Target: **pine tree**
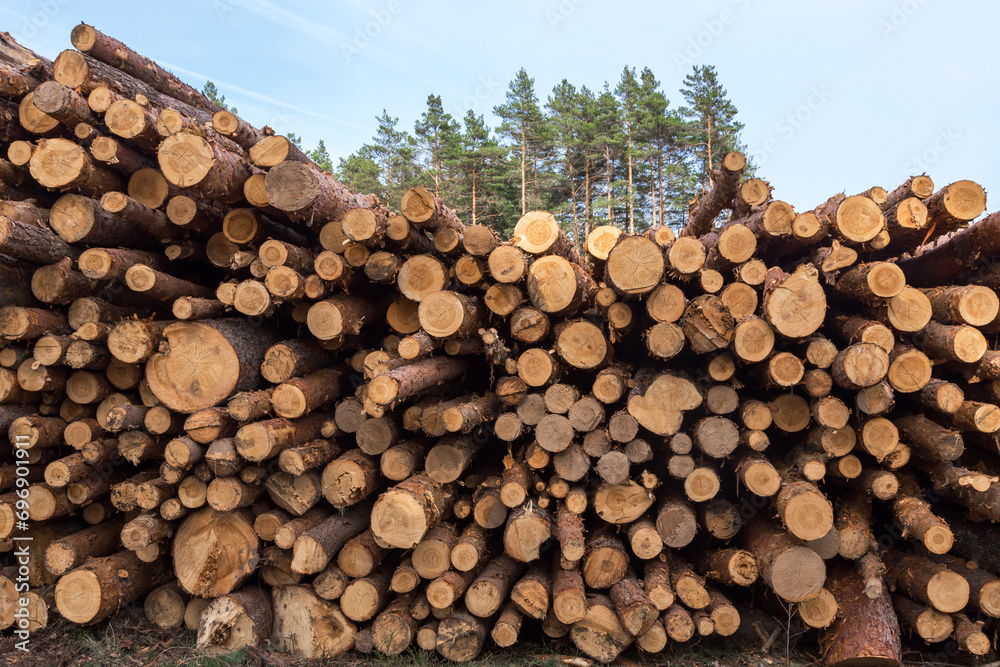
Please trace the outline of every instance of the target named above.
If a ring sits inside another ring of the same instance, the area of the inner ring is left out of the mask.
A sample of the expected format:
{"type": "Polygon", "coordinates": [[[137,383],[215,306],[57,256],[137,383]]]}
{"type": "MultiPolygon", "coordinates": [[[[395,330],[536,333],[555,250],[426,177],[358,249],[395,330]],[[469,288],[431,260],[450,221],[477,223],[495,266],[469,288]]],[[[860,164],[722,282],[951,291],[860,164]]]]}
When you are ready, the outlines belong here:
{"type": "Polygon", "coordinates": [[[330,156],[326,148],[323,140],[321,139],[314,150],[306,152],[306,155],[323,170],[328,172],[333,170],[332,161],[330,156]]]}
{"type": "MultiPolygon", "coordinates": [[[[533,205],[538,197],[528,197],[529,173],[533,178],[537,173],[537,163],[540,145],[544,138],[544,119],[538,105],[538,101],[534,91],[534,80],[528,76],[525,69],[521,68],[509,86],[505,104],[496,106],[493,111],[501,120],[500,133],[509,143],[511,152],[518,157],[520,184],[520,206],[522,215],[529,210],[529,200],[533,205]]],[[[532,189],[535,190],[536,183],[532,182],[532,189]]]]}
{"type": "Polygon", "coordinates": [[[477,115],[470,109],[463,120],[465,130],[460,134],[461,144],[454,166],[458,181],[454,207],[459,216],[471,224],[485,224],[504,234],[510,231],[512,217],[516,217],[516,212],[512,211],[499,186],[506,166],[504,159],[505,152],[491,135],[482,115],[477,115]]]}
{"type": "Polygon", "coordinates": [[[341,158],[334,176],[342,183],[355,192],[364,193],[380,192],[384,189],[379,178],[379,167],[372,155],[372,147],[366,143],[355,153],[345,158],[341,158]]]}
{"type": "Polygon", "coordinates": [[[556,151],[560,156],[560,161],[564,171],[558,192],[560,202],[564,202],[567,192],[569,197],[570,217],[572,221],[572,229],[578,246],[582,251],[582,244],[587,232],[579,223],[577,196],[580,187],[578,173],[583,157],[583,145],[581,109],[579,101],[580,93],[564,78],[561,83],[555,86],[547,101],[546,107],[550,113],[549,122],[556,151]]]}
{"type": "Polygon", "coordinates": [[[666,135],[664,162],[664,175],[665,187],[662,207],[665,211],[662,223],[679,232],[687,219],[689,205],[698,188],[698,175],[692,168],[692,164],[688,157],[689,150],[686,141],[688,130],[688,124],[677,109],[669,109],[666,114],[664,131],[666,135]]]}
{"type": "Polygon", "coordinates": [[[600,151],[596,141],[598,124],[598,102],[593,92],[586,86],[582,86],[577,97],[578,113],[580,124],[579,131],[584,174],[582,183],[583,209],[584,239],[589,234],[593,217],[592,202],[592,172],[595,162],[600,157],[600,151]]]}
{"type": "Polygon", "coordinates": [[[621,110],[621,117],[626,144],[625,156],[627,168],[627,181],[628,229],[629,233],[634,233],[635,229],[635,189],[634,191],[636,146],[641,114],[640,105],[640,90],[634,68],[630,69],[626,67],[623,71],[621,79],[615,91],[621,110]]]}
{"type": "Polygon", "coordinates": [[[447,188],[450,182],[451,168],[460,150],[461,139],[459,134],[460,126],[443,108],[441,97],[433,94],[427,98],[427,109],[415,125],[415,133],[422,159],[422,166],[425,174],[431,177],[435,194],[448,198],[442,192],[442,187],[447,188]]]}
{"type": "Polygon", "coordinates": [[[594,147],[599,155],[600,163],[603,169],[604,194],[594,204],[606,210],[606,224],[614,224],[616,207],[620,204],[616,191],[618,184],[616,173],[616,161],[621,152],[622,134],[622,126],[619,106],[607,83],[605,83],[603,93],[596,99],[594,124],[595,128],[594,147]]]}
{"type": "Polygon", "coordinates": [[[691,148],[693,160],[698,164],[698,173],[702,193],[706,192],[710,185],[711,172],[727,152],[740,149],[739,135],[744,125],[736,120],[737,108],[728,98],[726,89],[720,83],[715,68],[709,65],[701,66],[695,65],[691,74],[686,76],[681,92],[687,104],[680,112],[690,125],[688,142],[691,148]]]}
{"type": "Polygon", "coordinates": [[[655,78],[651,70],[647,67],[640,73],[639,118],[639,131],[643,151],[641,157],[648,167],[645,190],[648,194],[650,212],[649,219],[649,227],[656,227],[663,224],[663,183],[664,153],[668,139],[667,126],[667,111],[670,103],[659,87],[659,83],[655,78]]]}
{"type": "Polygon", "coordinates": [[[302,148],[302,139],[297,135],[293,132],[289,132],[286,137],[290,142],[301,150],[302,148]]]}
{"type": "Polygon", "coordinates": [[[370,148],[371,156],[379,169],[379,180],[382,185],[379,192],[380,196],[384,195],[384,204],[391,208],[394,204],[398,205],[404,191],[416,179],[417,169],[414,163],[416,148],[416,142],[408,132],[396,129],[398,118],[390,117],[385,109],[381,116],[377,118],[378,129],[370,148]]]}
{"type": "Polygon", "coordinates": [[[201,93],[211,101],[220,106],[222,109],[227,110],[234,114],[238,113],[237,109],[226,105],[224,95],[220,95],[216,85],[213,81],[209,80],[204,84],[201,93]]]}

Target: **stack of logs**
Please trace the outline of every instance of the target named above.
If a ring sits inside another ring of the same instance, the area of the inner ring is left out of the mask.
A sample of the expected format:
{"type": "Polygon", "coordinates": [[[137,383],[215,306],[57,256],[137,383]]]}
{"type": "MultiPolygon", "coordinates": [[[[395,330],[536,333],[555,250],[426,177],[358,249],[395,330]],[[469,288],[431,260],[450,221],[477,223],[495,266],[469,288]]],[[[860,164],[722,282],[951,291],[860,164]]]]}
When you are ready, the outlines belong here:
{"type": "Polygon", "coordinates": [[[546,212],[521,217],[509,242],[484,225],[465,225],[431,190],[414,188],[393,214],[374,195],[353,194],[283,137],[253,127],[117,41],[82,23],[72,31],[72,46],[52,63],[0,35],[0,277],[0,426],[11,436],[0,452],[0,627],[35,630],[59,615],[71,623],[96,624],[137,600],[155,625],[196,629],[198,645],[218,653],[263,643],[309,657],[330,657],[352,649],[396,654],[414,645],[454,661],[470,661],[490,642],[504,648],[535,632],[569,639],[586,656],[608,663],[633,644],[649,654],[706,635],[733,636],[752,607],[816,628],[826,664],[898,664],[903,630],[917,644],[950,641],[962,653],[986,654],[1000,609],[1000,561],[991,522],[1000,522],[1000,355],[985,336],[998,333],[1000,213],[984,218],[985,192],[970,180],[937,187],[923,174],[889,192],[878,187],[797,213],[760,179],[744,178],[745,157],[729,153],[678,235],[663,227],[635,236],[604,225],[574,244],[546,212]]]}

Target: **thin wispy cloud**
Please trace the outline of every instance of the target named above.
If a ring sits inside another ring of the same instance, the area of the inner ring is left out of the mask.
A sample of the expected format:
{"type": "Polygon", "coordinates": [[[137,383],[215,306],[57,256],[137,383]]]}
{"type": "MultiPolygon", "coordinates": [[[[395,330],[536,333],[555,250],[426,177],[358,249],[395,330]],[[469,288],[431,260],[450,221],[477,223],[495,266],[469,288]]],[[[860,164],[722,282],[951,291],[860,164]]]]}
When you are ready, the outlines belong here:
{"type": "Polygon", "coordinates": [[[237,6],[248,10],[265,18],[270,21],[302,33],[333,46],[338,46],[347,39],[347,36],[312,19],[296,14],[265,0],[239,0],[237,6]]]}
{"type": "Polygon", "coordinates": [[[173,71],[178,72],[197,79],[206,80],[210,79],[219,87],[232,92],[273,105],[278,108],[277,111],[283,112],[289,110],[304,114],[325,121],[361,131],[367,131],[372,128],[352,123],[291,104],[286,100],[282,100],[254,91],[246,89],[238,85],[218,80],[201,73],[193,71],[165,61],[160,61],[161,65],[173,71]]]}
{"type": "MultiPolygon", "coordinates": [[[[344,47],[356,48],[352,42],[353,37],[324,25],[315,19],[303,16],[277,6],[266,0],[240,0],[236,6],[246,9],[272,22],[304,34],[330,46],[336,47],[339,54],[344,47]]],[[[373,44],[368,44],[361,50],[363,55],[372,55],[383,65],[388,65],[392,71],[423,83],[437,90],[445,90],[455,95],[462,96],[463,92],[454,89],[439,81],[432,81],[423,76],[422,71],[413,61],[392,54],[373,44]]],[[[370,9],[349,0],[348,4],[370,15],[370,9]]],[[[459,65],[457,60],[448,58],[459,65]]]]}

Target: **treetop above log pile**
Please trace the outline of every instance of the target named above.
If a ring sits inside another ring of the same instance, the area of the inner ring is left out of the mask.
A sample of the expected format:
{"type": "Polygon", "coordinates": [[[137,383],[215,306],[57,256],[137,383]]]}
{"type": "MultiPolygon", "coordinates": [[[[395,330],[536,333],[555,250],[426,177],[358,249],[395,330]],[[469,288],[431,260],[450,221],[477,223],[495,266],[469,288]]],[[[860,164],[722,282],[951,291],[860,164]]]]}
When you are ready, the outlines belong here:
{"type": "Polygon", "coordinates": [[[414,645],[454,661],[470,661],[488,644],[511,647],[537,625],[549,638],[565,637],[593,661],[612,662],[632,644],[651,654],[698,636],[733,636],[751,605],[785,619],[797,612],[829,665],[900,664],[904,630],[932,644],[953,637],[959,651],[979,655],[991,648],[985,625],[1000,617],[1000,561],[988,550],[1000,515],[1000,378],[997,213],[973,222],[985,209],[985,191],[971,180],[939,186],[920,174],[893,188],[838,195],[798,212],[749,173],[746,155],[724,154],[681,230],[657,227],[635,234],[599,224],[584,238],[558,214],[525,210],[507,238],[480,220],[465,220],[435,185],[409,189],[394,212],[372,194],[355,193],[320,168],[289,139],[255,127],[108,35],[82,23],[70,35],[74,46],[51,63],[0,35],[0,149],[0,280],[0,421],[13,445],[0,452],[0,624],[8,628],[25,594],[40,611],[58,610],[68,623],[97,623],[140,599],[153,624],[197,630],[197,644],[212,654],[264,643],[310,658],[332,658],[350,649],[398,654],[414,645]],[[23,485],[34,555],[21,593],[11,578],[23,485]]]}

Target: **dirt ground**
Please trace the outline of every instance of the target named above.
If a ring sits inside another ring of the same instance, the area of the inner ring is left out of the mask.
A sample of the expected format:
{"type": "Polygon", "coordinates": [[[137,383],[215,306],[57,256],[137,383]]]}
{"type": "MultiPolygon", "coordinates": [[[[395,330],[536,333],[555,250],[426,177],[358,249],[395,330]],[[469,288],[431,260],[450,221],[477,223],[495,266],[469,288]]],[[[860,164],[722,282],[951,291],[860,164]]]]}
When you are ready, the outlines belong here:
{"type": "MultiPolygon", "coordinates": [[[[253,667],[297,667],[326,664],[348,667],[394,667],[444,665],[452,664],[434,655],[416,649],[397,656],[348,654],[335,660],[315,661],[293,658],[266,647],[245,651],[219,658],[202,656],[194,646],[194,633],[186,630],[164,630],[153,627],[146,621],[141,609],[133,606],[125,609],[116,617],[92,627],[75,626],[59,619],[32,636],[30,654],[14,650],[14,639],[6,632],[0,639],[0,666],[59,667],[78,666],[99,667],[222,667],[241,665],[253,667]]],[[[702,666],[711,667],[771,667],[813,664],[817,657],[793,651],[786,661],[784,641],[775,642],[768,653],[761,651],[761,643],[751,644],[717,638],[672,646],[657,656],[642,656],[633,648],[618,661],[621,667],[668,665],[672,667],[702,666]]],[[[559,657],[581,657],[569,641],[537,639],[510,650],[487,650],[476,660],[467,664],[474,667],[560,667],[559,657]]]]}
{"type": "MultiPolygon", "coordinates": [[[[236,667],[299,667],[334,664],[340,667],[427,667],[452,664],[435,655],[414,649],[397,656],[348,654],[334,660],[312,661],[287,656],[267,646],[222,657],[207,657],[194,648],[195,634],[184,629],[163,630],[148,624],[140,607],[130,606],[108,621],[89,627],[77,626],[58,619],[31,637],[31,651],[27,654],[14,649],[15,639],[6,632],[0,638],[0,667],[28,666],[33,667],[236,667]]],[[[712,637],[681,644],[674,644],[655,656],[641,654],[633,647],[615,663],[620,667],[798,667],[819,664],[820,656],[786,645],[784,634],[776,634],[765,652],[763,640],[712,637]]],[[[559,658],[582,657],[569,641],[529,636],[513,650],[485,650],[474,662],[466,663],[472,667],[583,667],[587,661],[572,666],[559,658]]],[[[905,665],[916,667],[955,667],[973,665],[966,655],[947,650],[947,646],[918,649],[912,646],[904,653],[905,665]]],[[[982,660],[977,667],[1000,667],[1000,663],[982,660]]],[[[811,636],[803,645],[814,651],[815,641],[811,636]]]]}

